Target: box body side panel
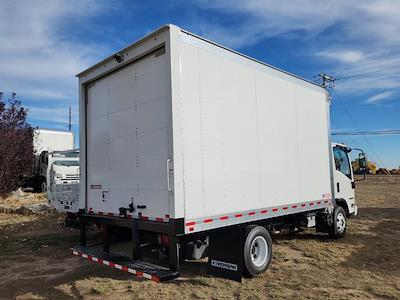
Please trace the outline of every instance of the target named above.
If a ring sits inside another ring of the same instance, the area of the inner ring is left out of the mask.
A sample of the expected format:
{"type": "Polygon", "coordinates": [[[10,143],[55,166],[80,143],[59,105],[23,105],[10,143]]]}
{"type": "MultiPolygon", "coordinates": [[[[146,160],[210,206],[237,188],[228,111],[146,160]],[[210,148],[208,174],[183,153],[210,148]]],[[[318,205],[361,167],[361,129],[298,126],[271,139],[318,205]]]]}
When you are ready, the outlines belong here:
{"type": "Polygon", "coordinates": [[[331,194],[328,137],[328,130],[326,116],[326,96],[323,90],[266,66],[258,64],[187,34],[181,33],[181,93],[183,131],[182,135],[184,166],[185,219],[189,220],[244,211],[321,199],[331,194]]]}

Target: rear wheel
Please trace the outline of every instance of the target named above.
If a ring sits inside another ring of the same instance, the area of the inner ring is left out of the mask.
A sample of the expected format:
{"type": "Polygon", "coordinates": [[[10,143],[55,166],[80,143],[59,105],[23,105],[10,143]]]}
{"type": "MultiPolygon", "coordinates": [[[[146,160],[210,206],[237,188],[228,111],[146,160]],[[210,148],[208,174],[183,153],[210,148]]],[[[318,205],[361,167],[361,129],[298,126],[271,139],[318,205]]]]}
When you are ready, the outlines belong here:
{"type": "Polygon", "coordinates": [[[41,192],[42,186],[42,181],[41,177],[37,176],[36,176],[32,178],[32,185],[34,192],[41,192]]]}
{"type": "Polygon", "coordinates": [[[244,244],[243,253],[244,266],[243,271],[244,275],[248,277],[253,277],[257,275],[266,271],[271,261],[272,257],[272,241],[271,237],[269,233],[264,227],[258,226],[248,226],[246,229],[246,236],[244,244]]]}
{"type": "Polygon", "coordinates": [[[330,237],[338,239],[344,236],[346,232],[347,226],[346,212],[345,211],[341,206],[337,206],[334,211],[333,216],[333,221],[331,227],[330,225],[329,233],[330,237]]]}

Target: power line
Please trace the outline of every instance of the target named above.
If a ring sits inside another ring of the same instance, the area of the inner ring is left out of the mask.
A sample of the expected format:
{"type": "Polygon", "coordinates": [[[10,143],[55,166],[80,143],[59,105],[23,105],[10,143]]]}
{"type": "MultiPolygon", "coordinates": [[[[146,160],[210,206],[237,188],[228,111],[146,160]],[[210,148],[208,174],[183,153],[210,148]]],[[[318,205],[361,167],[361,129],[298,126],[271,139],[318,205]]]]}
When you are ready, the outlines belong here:
{"type": "MultiPolygon", "coordinates": [[[[353,109],[368,106],[370,106],[374,104],[379,104],[381,103],[362,103],[364,104],[360,104],[351,106],[346,106],[346,109],[353,109]]],[[[400,101],[400,100],[394,100],[392,101],[386,101],[383,103],[382,104],[389,105],[395,103],[399,103],[400,101]]],[[[332,111],[340,110],[344,110],[344,108],[342,107],[334,107],[336,108],[332,108],[332,111]]],[[[379,108],[379,105],[378,106],[379,108]]]]}
{"type": "Polygon", "coordinates": [[[362,64],[357,65],[353,67],[345,68],[340,70],[339,72],[343,73],[347,73],[351,72],[355,69],[362,67],[373,65],[377,64],[376,65],[376,67],[392,63],[392,60],[394,60],[398,58],[400,58],[400,55],[398,54],[392,56],[385,58],[384,58],[377,60],[372,61],[362,64]],[[387,62],[382,64],[382,62],[385,62],[386,60],[387,62]]]}
{"type": "MultiPolygon", "coordinates": [[[[386,67],[386,64],[380,64],[382,65],[377,65],[364,68],[358,68],[356,67],[346,72],[340,72],[340,73],[342,77],[339,78],[341,78],[349,76],[353,76],[355,74],[363,74],[372,72],[376,72],[382,70],[383,67],[386,67]],[[368,72],[365,71],[370,71],[368,72]]],[[[396,64],[389,70],[393,71],[393,69],[397,69],[400,67],[396,64]]],[[[388,65],[389,65],[394,63],[392,62],[388,63],[388,65]]]]}
{"type": "Polygon", "coordinates": [[[339,77],[336,79],[339,80],[348,79],[360,76],[361,75],[374,74],[378,76],[381,76],[385,78],[392,78],[394,79],[399,78],[399,74],[395,75],[400,67],[400,55],[397,54],[392,56],[378,60],[371,61],[366,63],[357,65],[353,67],[346,68],[339,70],[339,77]],[[387,68],[391,65],[390,69],[387,68]]]}
{"type": "MultiPolygon", "coordinates": [[[[332,77],[334,76],[329,76],[324,73],[319,74],[319,75],[322,79],[322,86],[326,88],[327,89],[332,89],[333,92],[333,87],[335,82],[335,78],[332,77]]],[[[374,155],[379,163],[384,167],[385,164],[384,164],[382,160],[377,153],[377,152],[371,143],[366,139],[365,135],[361,135],[361,136],[365,142],[374,154],[374,155]]],[[[354,125],[357,128],[358,132],[362,132],[357,124],[347,109],[346,105],[338,98],[338,102],[342,105],[343,109],[350,120],[354,125]]]]}
{"type": "MultiPolygon", "coordinates": [[[[388,69],[381,69],[386,66],[382,65],[378,65],[372,67],[360,69],[354,68],[353,70],[346,72],[344,72],[338,73],[343,76],[339,78],[341,78],[349,76],[358,75],[356,74],[374,73],[379,71],[383,72],[384,71],[388,71],[388,69]],[[365,72],[368,71],[370,72],[365,72]]],[[[398,70],[400,67],[399,65],[396,65],[389,69],[392,71],[395,70],[398,70]]]]}
{"type": "MultiPolygon", "coordinates": [[[[358,148],[363,148],[358,142],[353,139],[352,139],[348,136],[346,136],[346,138],[349,142],[350,141],[351,144],[356,146],[358,148]]],[[[336,125],[334,126],[337,126],[339,128],[345,128],[341,126],[338,122],[333,119],[330,120],[336,125]]]]}
{"type": "Polygon", "coordinates": [[[389,130],[382,130],[366,131],[343,132],[331,132],[331,135],[345,136],[348,135],[396,135],[400,134],[400,129],[393,129],[389,130]]]}
{"type": "MultiPolygon", "coordinates": [[[[368,146],[374,154],[374,155],[377,159],[378,162],[384,167],[385,165],[377,153],[375,149],[370,142],[366,139],[365,135],[361,135],[361,136],[364,140],[368,146]]],[[[345,112],[348,117],[352,122],[354,124],[358,131],[361,131],[359,127],[355,121],[352,117],[344,104],[340,99],[341,98],[336,98],[340,101],[337,101],[342,104],[343,107],[345,112]]]]}
{"type": "MultiPolygon", "coordinates": [[[[369,71],[371,72],[357,73],[351,75],[339,77],[335,80],[342,80],[356,77],[360,77],[362,75],[370,75],[374,74],[376,76],[373,78],[378,79],[382,79],[380,78],[389,79],[393,79],[400,78],[400,75],[398,74],[381,74],[376,72],[378,71],[374,70],[369,71]]],[[[390,70],[393,71],[395,70],[390,70]]]]}

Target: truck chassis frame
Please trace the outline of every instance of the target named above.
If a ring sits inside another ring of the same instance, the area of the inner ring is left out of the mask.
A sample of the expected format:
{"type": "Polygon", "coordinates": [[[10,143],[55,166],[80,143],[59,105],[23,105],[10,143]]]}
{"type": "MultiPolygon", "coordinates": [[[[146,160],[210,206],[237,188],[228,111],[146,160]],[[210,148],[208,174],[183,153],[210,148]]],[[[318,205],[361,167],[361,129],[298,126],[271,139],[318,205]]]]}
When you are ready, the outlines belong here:
{"type": "Polygon", "coordinates": [[[185,242],[197,240],[201,236],[210,236],[210,241],[208,248],[208,272],[212,275],[242,282],[242,258],[244,230],[248,225],[260,225],[270,230],[278,230],[286,227],[297,226],[310,215],[324,214],[326,207],[296,214],[292,214],[274,217],[217,228],[191,234],[185,234],[185,228],[184,219],[169,219],[169,222],[157,222],[148,220],[111,216],[102,216],[85,213],[83,209],[79,211],[80,245],[71,248],[73,254],[97,262],[158,282],[173,279],[180,276],[181,247],[185,242]],[[143,255],[141,247],[140,238],[143,232],[166,235],[168,239],[168,268],[143,261],[143,255]],[[110,247],[112,235],[110,231],[111,227],[130,229],[131,243],[131,258],[113,255],[110,251],[110,247]],[[102,250],[94,250],[93,247],[87,245],[87,229],[89,224],[102,225],[102,250]],[[228,261],[228,265],[237,266],[233,270],[220,265],[215,266],[215,261],[224,263],[228,261]]]}

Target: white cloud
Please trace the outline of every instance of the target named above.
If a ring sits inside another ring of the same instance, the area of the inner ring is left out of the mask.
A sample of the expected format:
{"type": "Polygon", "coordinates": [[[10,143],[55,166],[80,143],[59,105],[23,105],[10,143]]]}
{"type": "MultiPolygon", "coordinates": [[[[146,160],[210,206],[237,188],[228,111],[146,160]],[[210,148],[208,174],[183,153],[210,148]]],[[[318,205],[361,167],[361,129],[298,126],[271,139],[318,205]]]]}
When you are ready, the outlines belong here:
{"type": "Polygon", "coordinates": [[[375,90],[393,90],[400,89],[400,55],[393,55],[384,53],[377,51],[371,54],[375,57],[369,57],[357,62],[334,66],[334,71],[339,79],[338,83],[336,87],[339,93],[345,93],[349,94],[356,93],[363,93],[375,90]]]}
{"type": "Polygon", "coordinates": [[[393,91],[387,91],[375,95],[371,97],[367,100],[367,103],[375,103],[373,104],[379,103],[388,99],[392,98],[394,96],[395,92],[393,91]]]}
{"type": "Polygon", "coordinates": [[[294,0],[289,3],[280,1],[268,0],[222,0],[218,1],[204,0],[197,5],[202,9],[216,11],[227,18],[205,20],[197,19],[189,25],[193,30],[215,41],[234,48],[239,48],[257,43],[261,40],[271,37],[293,37],[313,41],[313,48],[309,50],[310,56],[317,60],[327,58],[325,62],[329,66],[327,70],[321,70],[335,75],[340,78],[336,86],[339,93],[364,93],[369,90],[400,89],[400,56],[398,52],[400,45],[400,19],[398,15],[400,8],[400,0],[372,0],[354,1],[342,0],[328,1],[306,0],[294,0]],[[229,19],[241,20],[236,24],[229,25],[229,19]],[[389,56],[394,59],[388,61],[389,56]]]}
{"type": "Polygon", "coordinates": [[[389,44],[400,41],[400,20],[397,13],[400,9],[400,1],[394,0],[370,0],[358,1],[338,0],[334,1],[294,0],[289,3],[271,0],[223,0],[217,1],[206,0],[198,2],[199,8],[216,10],[225,15],[233,15],[242,20],[240,24],[228,28],[220,23],[210,23],[209,19],[192,26],[202,33],[207,33],[210,38],[216,36],[225,37],[228,41],[233,41],[232,47],[239,47],[267,37],[276,36],[301,30],[301,35],[305,38],[319,34],[331,27],[335,27],[341,34],[335,39],[358,39],[366,37],[370,40],[374,39],[389,44]]]}
{"type": "Polygon", "coordinates": [[[354,63],[364,59],[365,56],[364,56],[363,52],[356,50],[331,50],[327,51],[322,51],[317,53],[317,56],[319,56],[346,63],[354,63]]]}
{"type": "Polygon", "coordinates": [[[0,90],[10,93],[15,92],[20,96],[30,98],[36,98],[40,100],[63,100],[69,102],[76,102],[77,96],[76,74],[90,64],[88,57],[92,51],[91,47],[83,42],[71,41],[71,37],[63,35],[64,25],[77,25],[93,15],[104,9],[104,5],[99,2],[92,0],[76,1],[48,0],[23,1],[19,0],[3,0],[0,5],[0,90]]]}
{"type": "Polygon", "coordinates": [[[330,2],[309,0],[295,0],[290,2],[290,4],[271,0],[253,0],[231,1],[227,0],[215,1],[199,1],[199,8],[216,10],[227,15],[234,15],[242,19],[242,22],[236,26],[228,27],[220,23],[210,23],[210,19],[190,26],[199,32],[199,33],[230,47],[239,48],[243,46],[253,44],[267,37],[272,37],[285,34],[296,31],[300,31],[304,32],[308,35],[315,35],[323,31],[334,24],[346,18],[349,14],[349,4],[345,1],[341,1],[330,2]]]}

